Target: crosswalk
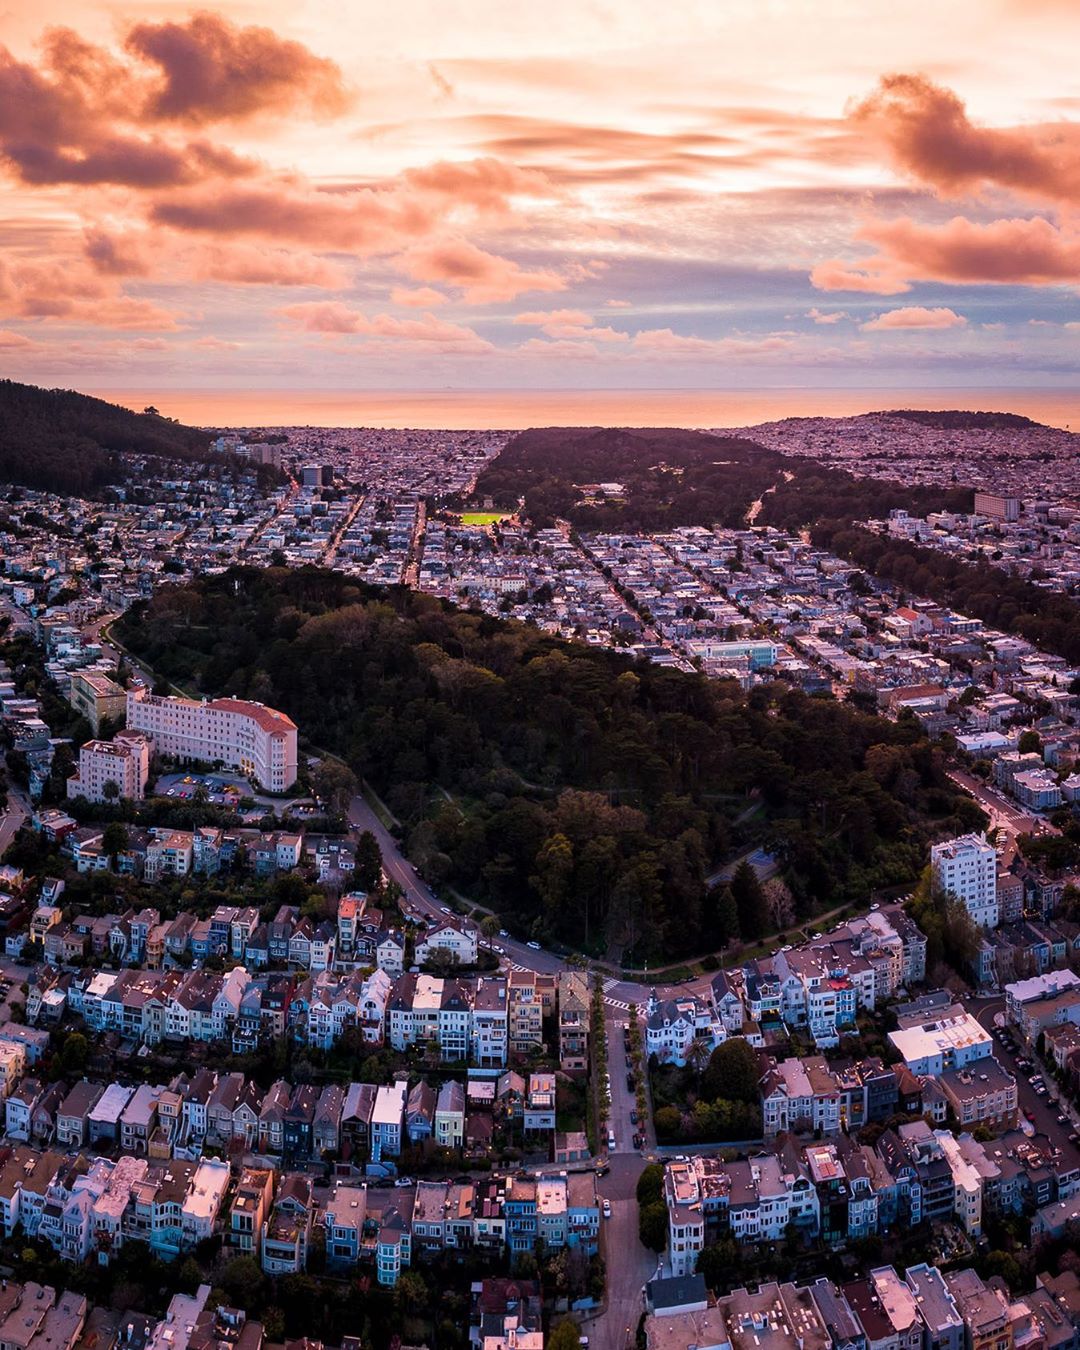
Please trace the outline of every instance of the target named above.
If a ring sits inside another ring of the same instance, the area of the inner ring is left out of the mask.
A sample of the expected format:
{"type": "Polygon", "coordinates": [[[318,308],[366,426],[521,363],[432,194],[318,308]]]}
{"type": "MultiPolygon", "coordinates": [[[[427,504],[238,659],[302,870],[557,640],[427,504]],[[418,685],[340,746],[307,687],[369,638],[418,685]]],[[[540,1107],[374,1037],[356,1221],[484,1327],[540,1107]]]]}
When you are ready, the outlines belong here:
{"type": "MultiPolygon", "coordinates": [[[[609,991],[613,988],[617,987],[620,982],[612,978],[608,978],[603,983],[603,1002],[611,1008],[627,1012],[631,1006],[629,1002],[611,997],[609,991]]],[[[520,972],[532,971],[530,968],[512,960],[509,960],[504,963],[511,971],[520,972]]]]}

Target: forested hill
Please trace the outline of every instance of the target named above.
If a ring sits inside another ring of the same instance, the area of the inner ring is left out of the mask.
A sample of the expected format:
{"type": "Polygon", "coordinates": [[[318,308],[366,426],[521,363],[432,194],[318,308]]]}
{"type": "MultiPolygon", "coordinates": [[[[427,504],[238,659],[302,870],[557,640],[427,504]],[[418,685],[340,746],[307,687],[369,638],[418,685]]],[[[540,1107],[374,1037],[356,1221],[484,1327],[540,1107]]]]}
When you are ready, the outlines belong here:
{"type": "Polygon", "coordinates": [[[113,453],[128,452],[182,460],[206,459],[210,442],[210,434],[152,414],[138,413],[74,391],[45,389],[0,379],[0,481],[68,494],[87,494],[118,476],[113,453]]]}
{"type": "Polygon", "coordinates": [[[778,853],[800,915],[867,897],[873,886],[914,881],[932,838],[980,826],[982,815],[945,777],[940,756],[910,720],[893,724],[831,699],[811,698],[780,683],[744,694],[737,685],[660,667],[469,611],[403,589],[380,593],[340,574],[310,569],[241,569],[161,591],[129,611],[117,629],[122,641],[163,675],[206,693],[255,697],[288,711],[310,743],[334,750],[379,789],[407,829],[410,851],[433,881],[447,881],[541,935],[601,950],[608,934],[653,957],[711,949],[736,932],[753,939],[785,915],[752,893],[707,895],[705,881],[714,864],[755,843],[778,853]],[[732,823],[756,803],[761,809],[740,827],[732,823]]]}
{"type": "Polygon", "coordinates": [[[903,419],[936,429],[953,430],[1020,429],[1036,428],[1041,424],[1023,415],[1006,412],[993,412],[958,410],[940,410],[934,411],[905,409],[889,411],[878,415],[903,419]]]}
{"type": "Polygon", "coordinates": [[[787,457],[752,440],[681,429],[545,428],[519,433],[481,475],[475,493],[493,498],[501,507],[513,507],[524,497],[526,516],[541,527],[558,517],[568,519],[579,530],[654,531],[693,525],[739,527],[750,505],[768,491],[757,523],[797,529],[826,520],[850,521],[885,514],[894,506],[919,515],[938,510],[971,510],[972,490],[908,485],[880,479],[860,478],[810,459],[787,457]]]}

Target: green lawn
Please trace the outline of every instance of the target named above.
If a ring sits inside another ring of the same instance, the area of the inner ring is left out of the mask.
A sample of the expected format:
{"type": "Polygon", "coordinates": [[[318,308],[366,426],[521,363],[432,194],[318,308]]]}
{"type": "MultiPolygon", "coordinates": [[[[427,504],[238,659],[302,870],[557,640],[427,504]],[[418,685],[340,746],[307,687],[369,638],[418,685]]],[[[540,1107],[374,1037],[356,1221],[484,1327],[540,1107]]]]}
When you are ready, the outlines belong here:
{"type": "Polygon", "coordinates": [[[495,511],[465,512],[461,514],[461,522],[463,526],[483,527],[500,521],[507,518],[510,513],[495,511]]]}

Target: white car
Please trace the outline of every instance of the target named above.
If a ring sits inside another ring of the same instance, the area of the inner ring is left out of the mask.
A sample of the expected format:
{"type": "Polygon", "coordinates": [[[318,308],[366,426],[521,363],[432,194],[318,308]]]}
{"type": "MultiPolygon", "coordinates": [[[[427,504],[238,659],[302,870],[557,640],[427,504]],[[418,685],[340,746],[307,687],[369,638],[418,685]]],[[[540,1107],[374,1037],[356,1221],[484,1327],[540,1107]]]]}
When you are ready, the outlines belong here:
{"type": "Polygon", "coordinates": [[[510,936],[507,930],[500,929],[497,935],[501,938],[506,939],[510,936]]]}
{"type": "Polygon", "coordinates": [[[612,1218],[612,1210],[610,1201],[608,1199],[604,1199],[603,1204],[603,1217],[608,1220],[612,1218]]]}
{"type": "Polygon", "coordinates": [[[541,946],[539,942],[533,940],[526,943],[525,945],[530,949],[537,951],[541,951],[541,946]]]}

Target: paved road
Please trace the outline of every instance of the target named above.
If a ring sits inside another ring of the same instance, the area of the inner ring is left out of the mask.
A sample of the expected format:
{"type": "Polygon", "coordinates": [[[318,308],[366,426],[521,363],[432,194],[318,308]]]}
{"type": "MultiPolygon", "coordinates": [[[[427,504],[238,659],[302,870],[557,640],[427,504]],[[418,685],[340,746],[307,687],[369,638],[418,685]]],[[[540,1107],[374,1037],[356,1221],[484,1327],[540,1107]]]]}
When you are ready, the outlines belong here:
{"type": "Polygon", "coordinates": [[[636,1187],[642,1164],[638,1155],[619,1154],[612,1158],[610,1174],[598,1182],[599,1195],[611,1201],[612,1218],[602,1221],[601,1250],[606,1262],[607,1298],[605,1312],[585,1325],[584,1329],[589,1336],[591,1350],[623,1350],[632,1343],[643,1306],[642,1288],[657,1270],[658,1257],[641,1245],[638,1235],[638,1208],[636,1200],[636,1187]]]}
{"type": "Polygon", "coordinates": [[[30,806],[20,789],[9,783],[7,811],[0,815],[0,859],[4,855],[16,833],[31,814],[30,806]]]}
{"type": "Polygon", "coordinates": [[[990,816],[993,827],[1003,830],[1011,840],[1019,834],[1032,832],[1038,827],[1053,833],[1060,832],[1042,817],[1026,812],[1008,797],[976,776],[958,768],[947,771],[950,779],[974,797],[982,808],[990,816]]]}

